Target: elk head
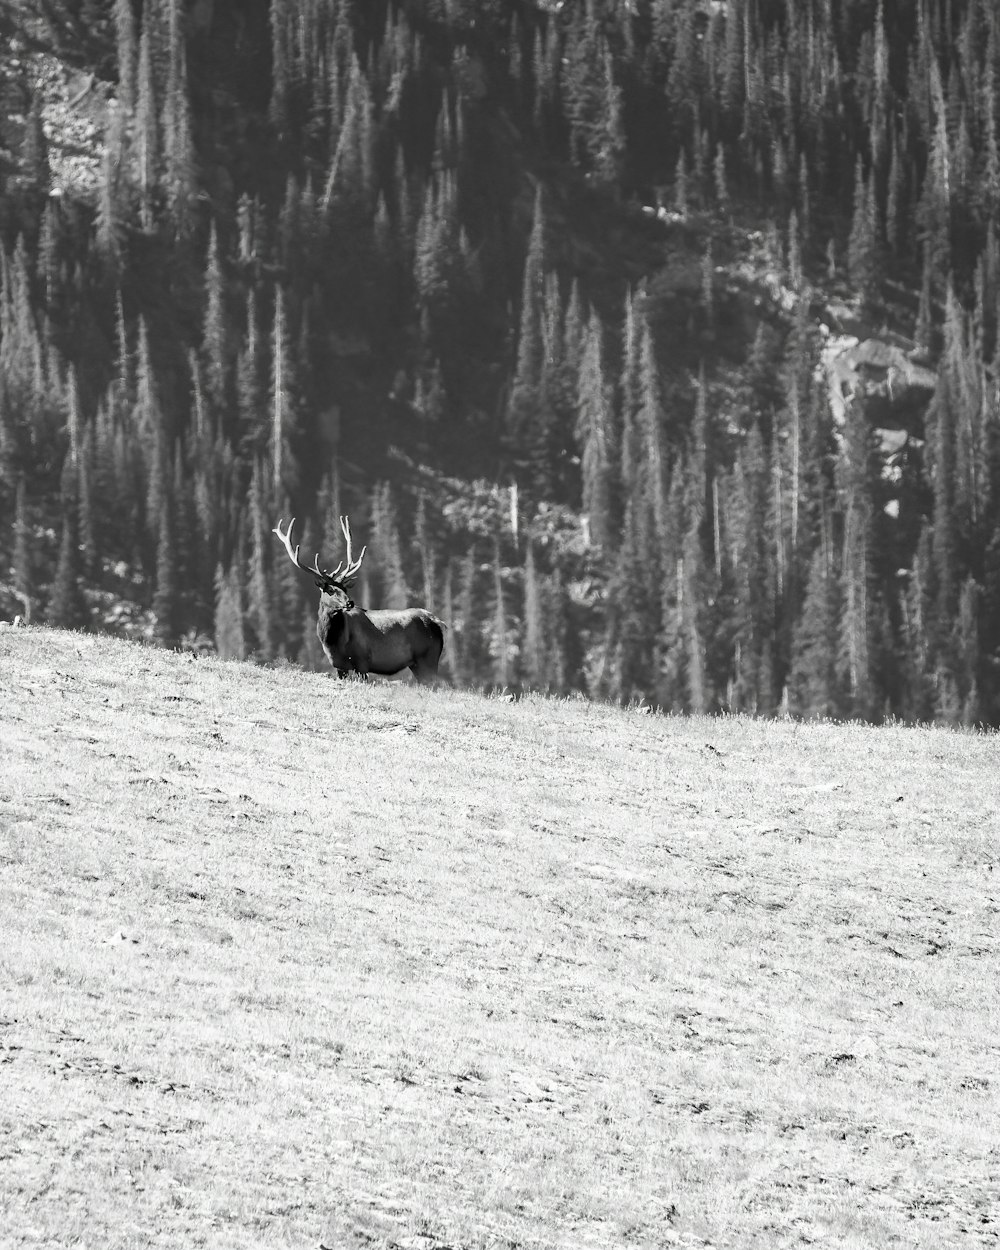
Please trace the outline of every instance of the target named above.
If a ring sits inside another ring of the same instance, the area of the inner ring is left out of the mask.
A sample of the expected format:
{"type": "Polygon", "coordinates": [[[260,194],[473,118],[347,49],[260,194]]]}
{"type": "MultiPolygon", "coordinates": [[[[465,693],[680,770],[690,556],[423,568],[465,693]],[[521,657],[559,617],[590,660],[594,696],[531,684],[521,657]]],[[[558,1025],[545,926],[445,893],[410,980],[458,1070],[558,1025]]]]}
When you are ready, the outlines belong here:
{"type": "Polygon", "coordinates": [[[324,596],[322,603],[331,613],[351,611],[356,606],[347,591],[356,581],[367,549],[365,545],[356,561],[352,557],[352,539],[348,516],[340,516],[340,522],[347,544],[346,560],[342,560],[334,570],[324,570],[319,564],[319,555],[315,555],[313,566],[305,565],[299,558],[299,544],[292,549],[291,536],[295,518],[291,519],[285,532],[281,532],[281,519],[272,531],[278,536],[290,558],[296,566],[314,577],[315,583],[324,596]]]}

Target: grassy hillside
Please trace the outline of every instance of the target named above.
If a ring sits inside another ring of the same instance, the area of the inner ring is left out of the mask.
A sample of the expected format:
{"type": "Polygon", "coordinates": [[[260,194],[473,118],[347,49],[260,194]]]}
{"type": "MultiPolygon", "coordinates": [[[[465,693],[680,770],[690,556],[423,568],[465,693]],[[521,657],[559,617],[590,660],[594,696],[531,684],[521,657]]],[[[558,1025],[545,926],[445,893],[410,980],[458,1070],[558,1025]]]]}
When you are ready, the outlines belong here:
{"type": "Polygon", "coordinates": [[[998,1222],[1000,738],[947,731],[661,717],[576,702],[502,700],[202,660],[83,635],[26,629],[0,635],[0,1246],[394,1246],[429,1250],[504,1246],[996,1246],[998,1222]]]}

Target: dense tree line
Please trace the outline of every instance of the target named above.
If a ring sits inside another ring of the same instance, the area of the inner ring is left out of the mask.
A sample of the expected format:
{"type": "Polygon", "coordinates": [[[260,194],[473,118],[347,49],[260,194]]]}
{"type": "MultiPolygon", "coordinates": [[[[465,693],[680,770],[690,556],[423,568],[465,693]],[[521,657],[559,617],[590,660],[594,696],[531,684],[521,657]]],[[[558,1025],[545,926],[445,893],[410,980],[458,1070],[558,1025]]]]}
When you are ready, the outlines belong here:
{"type": "Polygon", "coordinates": [[[0,89],[7,119],[0,137],[0,568],[2,606],[59,625],[108,628],[242,656],[319,665],[313,590],[269,533],[278,517],[300,516],[304,548],[336,563],[344,510],[371,550],[359,601],[390,606],[419,599],[450,622],[445,668],[455,682],[528,686],[689,709],[1000,723],[1000,293],[999,16],[991,0],[536,0],[26,0],[0,7],[0,89]],[[903,329],[938,375],[930,408],[917,414],[902,484],[892,481],[863,403],[831,411],[815,306],[833,292],[865,323],[903,329]],[[84,74],[102,109],[91,180],[64,186],[56,176],[60,113],[38,69],[53,59],[84,74]],[[782,298],[762,298],[762,274],[782,298]]]}

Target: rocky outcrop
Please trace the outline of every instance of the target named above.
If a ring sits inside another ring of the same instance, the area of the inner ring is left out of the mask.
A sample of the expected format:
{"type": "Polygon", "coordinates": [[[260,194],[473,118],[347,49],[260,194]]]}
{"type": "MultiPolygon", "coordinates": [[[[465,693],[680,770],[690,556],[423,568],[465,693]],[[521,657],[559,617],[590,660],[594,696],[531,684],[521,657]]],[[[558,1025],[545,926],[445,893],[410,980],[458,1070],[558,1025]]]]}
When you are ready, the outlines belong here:
{"type": "Polygon", "coordinates": [[[925,416],[937,382],[936,372],[912,359],[912,345],[887,333],[882,336],[863,339],[847,335],[830,335],[821,354],[821,367],[825,375],[832,414],[838,427],[843,427],[850,409],[860,407],[864,419],[878,438],[882,461],[881,478],[888,488],[883,510],[892,517],[899,516],[899,496],[905,489],[906,482],[920,467],[910,459],[913,452],[919,456],[925,437],[925,416]]]}
{"type": "Polygon", "coordinates": [[[923,438],[925,412],[936,387],[937,377],[934,371],[916,362],[905,348],[910,345],[889,335],[858,340],[855,336],[841,335],[828,338],[821,357],[826,377],[831,408],[835,421],[842,425],[849,405],[861,404],[873,428],[887,432],[903,432],[910,437],[923,438]]]}

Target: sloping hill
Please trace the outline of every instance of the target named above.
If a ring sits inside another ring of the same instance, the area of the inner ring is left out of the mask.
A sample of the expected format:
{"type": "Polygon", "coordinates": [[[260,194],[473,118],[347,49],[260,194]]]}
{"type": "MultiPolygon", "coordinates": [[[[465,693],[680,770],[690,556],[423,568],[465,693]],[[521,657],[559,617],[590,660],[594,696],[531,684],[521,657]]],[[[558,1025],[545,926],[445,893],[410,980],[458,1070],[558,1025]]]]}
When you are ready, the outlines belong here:
{"type": "Polygon", "coordinates": [[[1000,802],[999,738],[941,731],[648,716],[580,702],[505,701],[190,658],[90,636],[26,629],[0,635],[0,1245],[393,1247],[689,1245],[996,1246],[1000,1158],[996,1149],[1000,802]]]}

